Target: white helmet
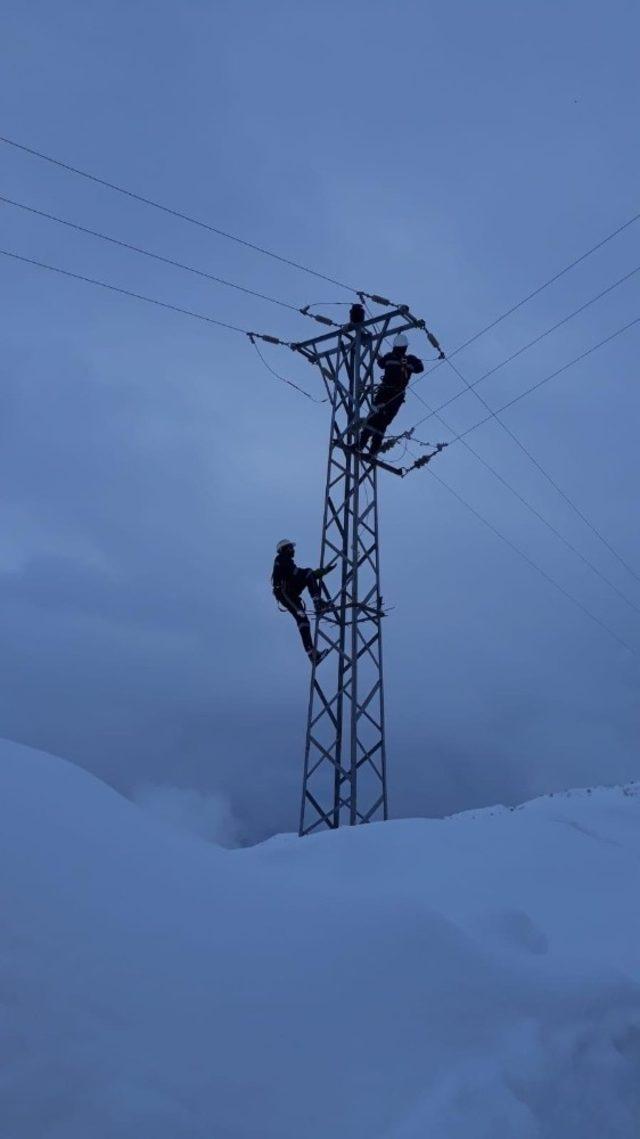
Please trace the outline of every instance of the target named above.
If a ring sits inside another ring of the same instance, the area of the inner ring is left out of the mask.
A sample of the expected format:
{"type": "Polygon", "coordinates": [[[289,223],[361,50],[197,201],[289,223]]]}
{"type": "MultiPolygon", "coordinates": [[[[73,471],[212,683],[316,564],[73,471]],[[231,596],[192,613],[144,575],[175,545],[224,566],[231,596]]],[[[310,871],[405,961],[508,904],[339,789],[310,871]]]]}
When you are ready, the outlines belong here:
{"type": "Polygon", "coordinates": [[[393,344],[393,348],[407,348],[409,344],[407,336],[403,333],[399,333],[395,338],[393,344]]]}
{"type": "Polygon", "coordinates": [[[277,544],[276,548],[278,553],[282,552],[285,548],[290,547],[295,547],[295,542],[290,539],[281,539],[277,544]]]}

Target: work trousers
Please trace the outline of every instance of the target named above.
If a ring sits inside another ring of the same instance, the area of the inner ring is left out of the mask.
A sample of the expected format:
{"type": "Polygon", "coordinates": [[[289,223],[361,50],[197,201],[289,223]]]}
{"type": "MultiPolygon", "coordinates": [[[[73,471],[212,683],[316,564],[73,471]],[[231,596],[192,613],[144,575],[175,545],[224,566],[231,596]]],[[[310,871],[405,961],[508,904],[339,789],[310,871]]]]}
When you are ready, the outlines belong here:
{"type": "Polygon", "coordinates": [[[397,414],[405,400],[404,392],[388,399],[382,398],[380,393],[378,403],[374,403],[372,411],[361,434],[359,444],[360,450],[364,450],[370,440],[370,454],[376,455],[382,444],[385,432],[397,414]]]}
{"type": "Polygon", "coordinates": [[[311,653],[313,646],[309,617],[302,599],[301,595],[306,587],[314,602],[318,602],[321,598],[321,589],[317,578],[311,568],[296,568],[294,573],[280,594],[278,599],[284,608],[294,617],[306,652],[311,653]]]}

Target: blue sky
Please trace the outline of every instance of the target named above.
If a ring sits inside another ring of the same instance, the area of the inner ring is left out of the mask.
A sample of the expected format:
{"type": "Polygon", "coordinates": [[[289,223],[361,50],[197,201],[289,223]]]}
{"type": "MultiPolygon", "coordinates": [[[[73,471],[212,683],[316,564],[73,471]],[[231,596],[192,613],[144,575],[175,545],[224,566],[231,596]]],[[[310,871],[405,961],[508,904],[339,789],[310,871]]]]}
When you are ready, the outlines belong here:
{"type": "MultiPolygon", "coordinates": [[[[638,12],[635,4],[378,3],[84,4],[4,3],[0,38],[2,133],[362,288],[406,301],[453,348],[638,211],[640,198],[638,12]]],[[[3,539],[1,551],[2,734],[68,756],[130,794],[143,784],[162,783],[227,797],[248,839],[295,826],[308,673],[292,621],[277,613],[267,585],[274,543],[283,533],[296,536],[303,562],[317,561],[328,415],[272,378],[243,337],[0,258],[3,539]]],[[[381,485],[383,593],[394,609],[384,628],[392,813],[439,814],[500,800],[514,802],[548,789],[637,777],[638,659],[585,616],[424,472],[381,485]]],[[[513,431],[639,574],[637,327],[505,412],[513,431]]],[[[1,193],[296,304],[349,300],[348,293],[3,146],[1,193]]],[[[1,247],[234,323],[293,339],[310,333],[303,317],[3,206],[1,247]]],[[[438,459],[437,473],[603,622],[640,652],[640,614],[621,601],[458,444],[438,459]]],[[[640,263],[640,221],[455,358],[471,381],[640,263]]],[[[640,314],[640,273],[482,385],[481,392],[494,408],[640,314]]],[[[640,608],[640,585],[600,544],[494,421],[468,437],[474,447],[640,608]]],[[[433,407],[464,386],[446,366],[417,389],[433,407]]],[[[318,381],[305,362],[268,347],[269,362],[311,390],[318,381]]],[[[468,394],[443,413],[455,433],[482,418],[483,408],[468,394]]],[[[402,410],[403,427],[427,413],[415,399],[402,410]]],[[[432,422],[426,439],[447,437],[432,422]]]]}

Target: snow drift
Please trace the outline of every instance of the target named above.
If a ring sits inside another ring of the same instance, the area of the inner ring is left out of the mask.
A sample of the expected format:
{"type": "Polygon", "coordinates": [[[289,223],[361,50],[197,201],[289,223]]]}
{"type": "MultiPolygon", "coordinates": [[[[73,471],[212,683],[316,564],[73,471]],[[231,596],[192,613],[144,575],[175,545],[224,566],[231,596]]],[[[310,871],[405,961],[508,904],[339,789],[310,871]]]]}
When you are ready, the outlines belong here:
{"type": "Polygon", "coordinates": [[[547,797],[512,811],[498,808],[443,820],[404,821],[298,839],[284,835],[252,849],[224,850],[170,828],[81,770],[53,757],[7,743],[0,745],[0,857],[2,920],[0,935],[0,1112],[2,1139],[422,1139],[635,1139],[640,1132],[640,790],[637,786],[547,797]]]}

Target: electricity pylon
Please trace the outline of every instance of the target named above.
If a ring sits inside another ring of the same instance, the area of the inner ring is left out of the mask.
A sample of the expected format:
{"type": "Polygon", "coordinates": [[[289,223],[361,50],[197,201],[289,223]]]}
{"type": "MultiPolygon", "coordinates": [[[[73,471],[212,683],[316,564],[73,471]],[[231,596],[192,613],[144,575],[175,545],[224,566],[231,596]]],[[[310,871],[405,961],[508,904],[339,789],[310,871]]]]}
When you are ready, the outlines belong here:
{"type": "Polygon", "coordinates": [[[306,835],[320,828],[366,823],[388,818],[382,647],[382,603],[379,561],[377,474],[379,468],[402,473],[387,463],[362,456],[358,448],[359,432],[371,409],[374,385],[374,366],[385,338],[411,328],[424,328],[424,323],[414,318],[404,306],[365,321],[361,306],[351,308],[351,322],[338,330],[292,346],[320,369],[332,406],[331,427],[321,542],[321,569],[336,560],[336,570],[325,580],[330,590],[331,607],[315,621],[315,648],[328,648],[327,657],[312,671],[306,737],[299,835],[306,835]]]}

